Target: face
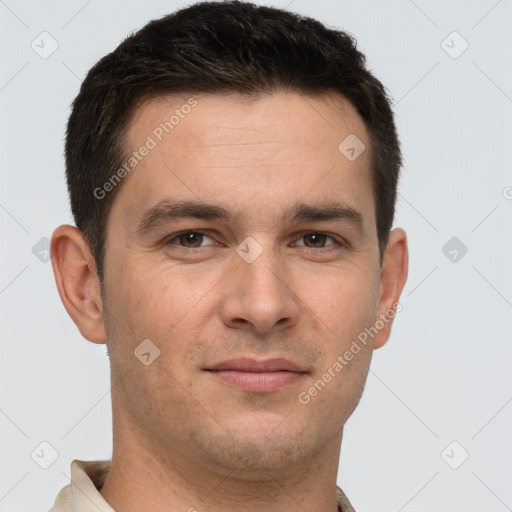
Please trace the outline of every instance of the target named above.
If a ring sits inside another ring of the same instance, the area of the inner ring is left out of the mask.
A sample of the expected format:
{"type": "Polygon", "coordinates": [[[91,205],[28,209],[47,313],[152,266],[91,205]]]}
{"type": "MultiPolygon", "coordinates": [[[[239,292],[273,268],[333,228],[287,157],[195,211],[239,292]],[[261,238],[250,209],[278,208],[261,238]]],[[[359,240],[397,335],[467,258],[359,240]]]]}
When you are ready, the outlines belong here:
{"type": "Polygon", "coordinates": [[[370,338],[349,361],[339,362],[360,334],[375,323],[383,309],[381,275],[369,161],[370,145],[367,130],[354,108],[340,97],[304,97],[294,93],[277,93],[250,100],[234,96],[206,95],[148,101],[138,109],[127,134],[128,146],[138,153],[137,162],[124,180],[113,205],[108,221],[105,266],[105,327],[115,389],[113,400],[119,428],[132,431],[159,452],[229,470],[250,468],[251,476],[266,468],[280,468],[314,459],[337,444],[344,424],[361,398],[375,340],[370,338]],[[337,147],[352,133],[367,147],[354,161],[337,147]],[[164,124],[175,113],[171,128],[164,124]]]}

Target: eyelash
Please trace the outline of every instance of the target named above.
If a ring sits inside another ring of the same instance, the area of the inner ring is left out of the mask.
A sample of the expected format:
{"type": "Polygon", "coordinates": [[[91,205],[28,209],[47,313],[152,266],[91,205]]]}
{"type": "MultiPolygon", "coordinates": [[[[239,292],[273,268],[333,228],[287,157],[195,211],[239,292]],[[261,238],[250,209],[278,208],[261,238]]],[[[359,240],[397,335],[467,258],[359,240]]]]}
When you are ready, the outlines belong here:
{"type": "MultiPolygon", "coordinates": [[[[320,231],[306,231],[308,232],[303,232],[299,238],[299,240],[303,238],[308,235],[318,235],[325,236],[333,241],[333,244],[318,248],[312,247],[302,246],[306,249],[315,250],[323,249],[324,251],[333,249],[336,245],[340,247],[348,247],[348,244],[343,239],[338,239],[332,235],[326,232],[320,231]]],[[[198,234],[206,236],[213,239],[210,235],[200,230],[187,230],[174,234],[163,241],[164,246],[170,245],[181,236],[190,233],[198,234]]],[[[194,251],[205,247],[189,247],[177,245],[178,248],[183,250],[190,251],[194,251]]]]}

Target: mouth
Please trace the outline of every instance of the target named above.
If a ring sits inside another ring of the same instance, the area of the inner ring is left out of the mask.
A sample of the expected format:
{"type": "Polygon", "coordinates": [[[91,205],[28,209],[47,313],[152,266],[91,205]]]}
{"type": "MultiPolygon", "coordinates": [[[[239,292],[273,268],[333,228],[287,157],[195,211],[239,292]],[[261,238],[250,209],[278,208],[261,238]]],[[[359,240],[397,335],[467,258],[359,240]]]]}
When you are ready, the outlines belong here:
{"type": "Polygon", "coordinates": [[[213,377],[229,385],[248,392],[265,393],[273,392],[295,383],[303,379],[307,372],[291,361],[282,358],[270,359],[259,361],[247,358],[242,358],[224,361],[204,370],[211,373],[213,377]]]}

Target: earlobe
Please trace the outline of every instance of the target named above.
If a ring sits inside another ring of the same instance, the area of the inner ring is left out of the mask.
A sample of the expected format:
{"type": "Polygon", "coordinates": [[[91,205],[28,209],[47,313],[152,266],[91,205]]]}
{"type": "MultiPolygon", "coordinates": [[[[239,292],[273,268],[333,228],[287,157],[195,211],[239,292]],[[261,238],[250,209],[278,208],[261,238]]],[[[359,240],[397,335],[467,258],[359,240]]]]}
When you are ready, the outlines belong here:
{"type": "Polygon", "coordinates": [[[379,328],[374,340],[374,349],[380,348],[388,341],[391,331],[391,327],[396,313],[401,310],[401,305],[399,305],[399,300],[407,279],[408,271],[408,254],[407,237],[405,231],[399,227],[390,232],[387,247],[384,256],[381,271],[381,288],[376,323],[379,328]]]}
{"type": "Polygon", "coordinates": [[[83,336],[88,340],[95,343],[106,343],[106,338],[103,320],[103,306],[100,291],[99,279],[96,273],[96,266],[88,245],[81,231],[70,225],[60,225],[53,233],[51,243],[51,258],[54,275],[59,294],[63,305],[83,336]]]}

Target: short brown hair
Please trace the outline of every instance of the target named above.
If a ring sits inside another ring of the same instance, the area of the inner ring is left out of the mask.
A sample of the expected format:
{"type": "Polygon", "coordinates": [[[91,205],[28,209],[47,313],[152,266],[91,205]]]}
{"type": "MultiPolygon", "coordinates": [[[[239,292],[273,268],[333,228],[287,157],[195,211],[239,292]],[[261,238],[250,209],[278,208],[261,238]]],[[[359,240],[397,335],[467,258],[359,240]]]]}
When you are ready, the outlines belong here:
{"type": "Polygon", "coordinates": [[[240,93],[250,95],[285,90],[314,95],[331,92],[338,92],[352,103],[364,121],[370,136],[371,166],[376,212],[377,231],[381,263],[394,217],[397,185],[401,164],[401,153],[390,101],[382,84],[366,69],[365,57],[356,47],[356,40],[346,32],[328,28],[316,20],[279,9],[234,0],[222,2],[200,2],[151,22],[124,40],[115,50],[98,61],[87,75],[73,104],[67,128],[65,148],[67,182],[72,211],[77,227],[83,232],[95,259],[99,278],[102,283],[107,219],[114,199],[122,184],[115,187],[105,198],[98,200],[93,192],[105,183],[126,160],[125,134],[135,107],[143,100],[174,93],[240,93]]]}

